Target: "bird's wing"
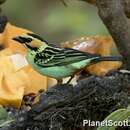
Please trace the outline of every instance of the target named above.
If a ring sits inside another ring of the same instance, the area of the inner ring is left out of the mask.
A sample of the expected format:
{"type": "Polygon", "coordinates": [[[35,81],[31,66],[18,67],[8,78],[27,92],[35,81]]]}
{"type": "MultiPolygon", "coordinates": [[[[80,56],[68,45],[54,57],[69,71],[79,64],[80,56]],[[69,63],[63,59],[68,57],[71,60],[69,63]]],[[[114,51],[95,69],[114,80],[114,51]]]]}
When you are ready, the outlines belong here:
{"type": "Polygon", "coordinates": [[[42,66],[43,67],[49,67],[58,66],[62,66],[74,63],[87,59],[96,57],[100,57],[98,55],[94,55],[94,54],[87,53],[72,49],[68,48],[62,48],[64,49],[59,48],[47,47],[47,48],[40,52],[36,54],[35,59],[34,57],[34,62],[38,65],[42,66]]]}

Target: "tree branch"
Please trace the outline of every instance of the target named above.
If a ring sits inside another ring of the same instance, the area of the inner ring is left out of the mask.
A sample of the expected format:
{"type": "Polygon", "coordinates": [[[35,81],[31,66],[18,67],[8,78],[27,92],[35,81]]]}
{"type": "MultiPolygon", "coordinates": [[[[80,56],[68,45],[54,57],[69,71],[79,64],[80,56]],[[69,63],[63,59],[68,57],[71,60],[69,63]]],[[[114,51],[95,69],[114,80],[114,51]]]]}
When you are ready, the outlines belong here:
{"type": "Polygon", "coordinates": [[[120,52],[122,53],[120,54],[123,54],[125,61],[125,62],[129,69],[130,69],[130,50],[129,52],[130,48],[130,23],[129,23],[127,18],[123,10],[122,3],[121,5],[121,0],[97,0],[97,6],[99,11],[99,15],[108,29],[110,33],[115,41],[118,47],[120,52]]]}
{"type": "Polygon", "coordinates": [[[116,43],[118,47],[120,52],[124,57],[124,59],[128,69],[130,69],[130,36],[130,21],[129,23],[127,17],[130,18],[130,0],[82,0],[84,1],[94,5],[97,6],[100,18],[101,18],[104,24],[105,24],[109,31],[116,43]]]}
{"type": "MultiPolygon", "coordinates": [[[[128,18],[130,18],[130,0],[121,0],[122,5],[125,13],[128,18]]],[[[81,0],[87,2],[96,6],[96,4],[97,0],[81,0]]]]}

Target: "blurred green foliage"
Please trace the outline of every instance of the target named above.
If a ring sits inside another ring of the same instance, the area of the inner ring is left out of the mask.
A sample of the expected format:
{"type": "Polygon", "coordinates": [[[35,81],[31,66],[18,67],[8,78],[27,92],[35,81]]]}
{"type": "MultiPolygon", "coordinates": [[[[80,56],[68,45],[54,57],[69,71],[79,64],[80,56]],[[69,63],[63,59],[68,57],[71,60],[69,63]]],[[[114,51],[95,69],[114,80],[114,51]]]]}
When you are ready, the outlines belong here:
{"type": "Polygon", "coordinates": [[[0,128],[6,127],[10,125],[12,121],[13,122],[14,121],[8,114],[6,110],[5,111],[5,107],[4,109],[1,105],[0,108],[0,128]]]}
{"type": "Polygon", "coordinates": [[[98,127],[98,129],[96,130],[116,130],[117,127],[121,125],[122,125],[123,128],[123,125],[128,127],[128,126],[130,122],[129,118],[130,116],[130,107],[129,105],[127,109],[124,108],[120,109],[119,109],[113,112],[105,118],[106,119],[102,122],[102,126],[98,127]],[[107,123],[108,124],[105,124],[105,120],[107,123]]]}
{"type": "Polygon", "coordinates": [[[67,7],[63,5],[63,3],[59,0],[30,0],[7,0],[2,6],[3,12],[8,18],[11,23],[16,25],[22,27],[32,30],[34,32],[39,34],[44,38],[50,42],[57,43],[80,37],[82,36],[93,35],[107,35],[108,33],[107,29],[105,27],[99,17],[97,13],[96,7],[94,7],[90,5],[80,1],[76,0],[68,0],[66,1],[68,6],[67,7]]]}

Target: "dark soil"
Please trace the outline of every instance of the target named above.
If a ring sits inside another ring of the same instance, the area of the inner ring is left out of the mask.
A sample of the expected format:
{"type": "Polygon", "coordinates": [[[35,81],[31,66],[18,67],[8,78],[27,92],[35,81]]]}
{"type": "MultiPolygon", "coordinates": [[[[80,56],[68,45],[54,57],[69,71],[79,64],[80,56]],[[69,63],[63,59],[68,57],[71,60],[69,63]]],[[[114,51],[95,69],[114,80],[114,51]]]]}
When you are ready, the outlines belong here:
{"type": "MultiPolygon", "coordinates": [[[[91,75],[87,76],[82,74],[81,78],[76,86],[74,86],[66,84],[58,86],[55,86],[51,88],[47,91],[41,94],[39,103],[35,104],[30,111],[25,110],[25,108],[19,111],[13,109],[8,111],[13,112],[15,112],[11,115],[15,115],[16,122],[11,125],[7,130],[62,130],[90,130],[95,129],[97,128],[92,128],[87,126],[83,128],[83,120],[86,119],[102,121],[104,118],[112,112],[120,108],[126,108],[128,105],[130,101],[130,74],[124,73],[122,73],[118,71],[108,73],[106,76],[100,77],[91,75]]],[[[130,128],[122,128],[126,130],[130,128]]]]}

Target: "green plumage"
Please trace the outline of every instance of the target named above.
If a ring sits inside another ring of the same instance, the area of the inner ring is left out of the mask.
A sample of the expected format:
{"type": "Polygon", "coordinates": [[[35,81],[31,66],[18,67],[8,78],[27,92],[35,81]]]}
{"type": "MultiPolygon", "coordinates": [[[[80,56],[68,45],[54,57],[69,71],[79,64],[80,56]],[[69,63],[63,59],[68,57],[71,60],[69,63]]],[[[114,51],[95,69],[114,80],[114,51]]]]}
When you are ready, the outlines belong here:
{"type": "Polygon", "coordinates": [[[121,61],[123,57],[119,56],[106,56],[102,57],[99,55],[92,54],[83,52],[76,50],[68,48],[60,48],[49,46],[47,42],[40,37],[35,34],[26,34],[26,35],[13,38],[16,41],[25,45],[28,49],[27,55],[26,57],[29,63],[30,64],[31,64],[33,68],[41,74],[44,75],[54,78],[59,79],[61,79],[65,77],[72,76],[77,72],[81,70],[85,67],[98,62],[103,61],[121,61]]]}
{"type": "Polygon", "coordinates": [[[76,50],[70,49],[62,49],[56,48],[47,47],[47,48],[41,51],[37,51],[37,52],[29,50],[27,54],[27,59],[29,63],[33,66],[33,68],[41,74],[44,75],[58,79],[59,79],[70,76],[74,75],[75,73],[91,63],[92,60],[95,59],[99,58],[99,56],[91,55],[92,54],[87,54],[83,52],[80,52],[76,50]],[[55,52],[54,50],[55,49],[55,52]]]}
{"type": "Polygon", "coordinates": [[[34,51],[28,51],[27,58],[28,62],[33,66],[33,68],[41,74],[44,75],[58,79],[59,79],[70,76],[74,75],[75,73],[79,71],[85,67],[97,62],[102,61],[109,60],[107,61],[117,60],[113,57],[100,57],[102,56],[87,53],[81,52],[77,50],[66,48],[62,49],[60,48],[56,48],[48,46],[49,47],[44,48],[44,50],[41,49],[42,47],[38,50],[36,52],[34,51]]]}

